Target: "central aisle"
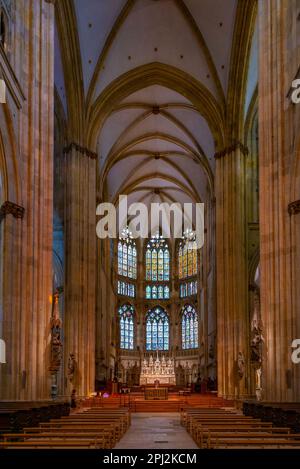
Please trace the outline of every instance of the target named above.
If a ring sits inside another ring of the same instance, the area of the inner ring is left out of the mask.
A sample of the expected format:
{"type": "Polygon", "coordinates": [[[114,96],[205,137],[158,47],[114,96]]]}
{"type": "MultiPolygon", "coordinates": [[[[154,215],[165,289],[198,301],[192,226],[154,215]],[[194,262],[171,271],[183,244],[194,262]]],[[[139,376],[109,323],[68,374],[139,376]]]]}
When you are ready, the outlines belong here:
{"type": "Polygon", "coordinates": [[[180,417],[179,413],[134,413],[132,416],[132,422],[130,427],[124,436],[115,447],[115,449],[193,449],[197,449],[197,446],[184,428],[180,424],[180,417]]]}

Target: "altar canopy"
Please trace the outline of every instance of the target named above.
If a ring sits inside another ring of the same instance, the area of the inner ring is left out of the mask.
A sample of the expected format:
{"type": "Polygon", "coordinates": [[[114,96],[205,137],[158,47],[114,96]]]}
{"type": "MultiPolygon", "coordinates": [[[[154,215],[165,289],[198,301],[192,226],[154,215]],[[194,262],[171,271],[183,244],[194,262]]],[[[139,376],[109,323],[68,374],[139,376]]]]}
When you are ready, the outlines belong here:
{"type": "Polygon", "coordinates": [[[167,358],[163,355],[161,359],[157,356],[155,360],[151,354],[149,360],[145,358],[142,363],[140,379],[140,385],[153,384],[176,384],[175,373],[175,369],[174,358],[167,358]]]}

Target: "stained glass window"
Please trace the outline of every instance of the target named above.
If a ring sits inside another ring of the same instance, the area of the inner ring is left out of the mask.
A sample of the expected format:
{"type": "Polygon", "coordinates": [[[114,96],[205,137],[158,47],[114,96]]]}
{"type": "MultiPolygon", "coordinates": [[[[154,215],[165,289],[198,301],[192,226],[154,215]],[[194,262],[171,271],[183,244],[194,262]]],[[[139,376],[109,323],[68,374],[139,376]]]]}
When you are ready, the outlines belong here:
{"type": "Polygon", "coordinates": [[[132,350],[134,347],[134,309],[132,305],[126,304],[119,308],[120,328],[120,348],[123,349],[132,350]]]}
{"type": "Polygon", "coordinates": [[[145,290],[146,294],[146,299],[162,299],[162,300],[171,298],[170,297],[170,290],[168,285],[156,285],[150,286],[152,285],[147,285],[145,290]]]}
{"type": "Polygon", "coordinates": [[[168,245],[165,239],[161,236],[157,235],[149,240],[146,247],[146,253],[145,257],[146,263],[146,280],[151,281],[169,281],[170,277],[170,258],[168,245]]]}
{"type": "Polygon", "coordinates": [[[129,231],[127,229],[123,231],[122,235],[119,239],[118,246],[118,275],[119,275],[133,279],[137,279],[137,257],[136,242],[132,237],[129,231]]]}
{"type": "Polygon", "coordinates": [[[181,283],[180,288],[180,297],[183,298],[197,294],[197,281],[191,281],[187,282],[181,283]]]}
{"type": "Polygon", "coordinates": [[[169,319],[167,314],[164,309],[158,306],[148,311],[146,318],[146,350],[169,350],[169,319]]]}
{"type": "Polygon", "coordinates": [[[182,349],[193,349],[198,348],[198,318],[197,313],[192,305],[184,305],[182,312],[182,349]]]}
{"type": "Polygon", "coordinates": [[[147,285],[146,288],[146,297],[147,299],[151,299],[152,297],[152,291],[151,286],[147,285]]]}
{"type": "Polygon", "coordinates": [[[164,286],[164,299],[169,299],[170,295],[170,291],[169,286],[165,285],[167,286],[164,286]]]}
{"type": "Polygon", "coordinates": [[[178,274],[180,279],[184,279],[188,277],[191,277],[197,274],[197,244],[195,240],[193,233],[189,233],[187,237],[180,241],[179,245],[178,256],[178,274]]]}
{"type": "Polygon", "coordinates": [[[117,289],[117,291],[119,295],[128,296],[132,298],[136,297],[135,296],[135,285],[133,284],[118,280],[117,289]]]}

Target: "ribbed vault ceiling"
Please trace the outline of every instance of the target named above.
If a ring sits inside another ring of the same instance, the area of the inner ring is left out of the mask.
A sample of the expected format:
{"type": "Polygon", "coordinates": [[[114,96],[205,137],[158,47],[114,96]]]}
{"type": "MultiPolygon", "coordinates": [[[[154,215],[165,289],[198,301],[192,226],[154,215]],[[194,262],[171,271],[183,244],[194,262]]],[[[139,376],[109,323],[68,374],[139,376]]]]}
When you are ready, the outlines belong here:
{"type": "MultiPolygon", "coordinates": [[[[221,107],[226,103],[233,35],[238,0],[73,0],[76,17],[81,57],[84,93],[87,107],[92,106],[96,99],[113,82],[123,75],[138,67],[152,63],[166,64],[185,72],[203,85],[221,107]]],[[[99,176],[101,195],[108,200],[116,201],[119,194],[128,193],[130,202],[142,201],[148,204],[154,201],[175,202],[208,201],[213,195],[215,163],[214,159],[215,142],[208,124],[199,111],[184,95],[169,87],[158,84],[141,84],[140,89],[121,100],[114,106],[98,134],[99,176]]],[[[58,42],[55,63],[57,89],[66,112],[65,84],[58,42]]],[[[248,96],[252,95],[256,81],[256,55],[252,51],[252,78],[249,82],[248,96]]]]}

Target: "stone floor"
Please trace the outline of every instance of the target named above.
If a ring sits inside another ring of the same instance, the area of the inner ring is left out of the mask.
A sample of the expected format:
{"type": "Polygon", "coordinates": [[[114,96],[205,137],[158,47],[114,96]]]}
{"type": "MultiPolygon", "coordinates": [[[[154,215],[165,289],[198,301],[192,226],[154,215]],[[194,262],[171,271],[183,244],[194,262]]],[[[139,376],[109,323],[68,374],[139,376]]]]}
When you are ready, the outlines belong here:
{"type": "Polygon", "coordinates": [[[198,447],[184,428],[180,424],[180,413],[137,413],[132,415],[132,421],[131,426],[124,436],[115,447],[115,449],[186,449],[195,449],[198,447]]]}

